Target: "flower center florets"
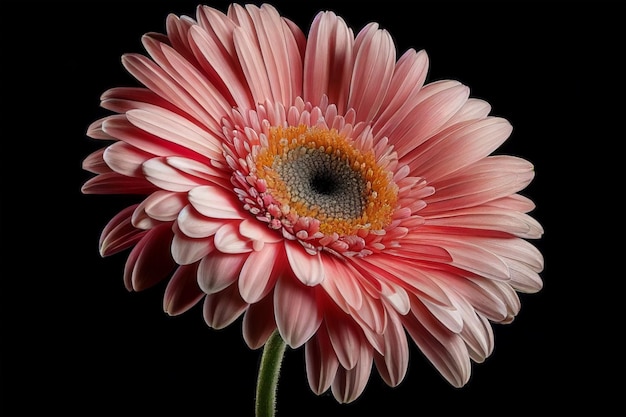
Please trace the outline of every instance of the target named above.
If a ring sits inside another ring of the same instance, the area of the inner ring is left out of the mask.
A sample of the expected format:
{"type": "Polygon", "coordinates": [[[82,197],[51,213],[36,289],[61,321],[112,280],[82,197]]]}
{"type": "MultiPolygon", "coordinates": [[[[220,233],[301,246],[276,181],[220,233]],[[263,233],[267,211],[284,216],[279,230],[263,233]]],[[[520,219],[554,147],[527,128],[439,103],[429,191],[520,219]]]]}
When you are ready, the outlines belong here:
{"type": "Polygon", "coordinates": [[[315,254],[320,250],[329,250],[348,255],[366,255],[370,252],[366,242],[376,236],[383,235],[386,226],[390,225],[398,200],[398,186],[393,182],[393,173],[378,164],[374,150],[362,150],[355,146],[353,140],[335,129],[304,124],[293,126],[263,127],[262,132],[243,139],[247,144],[237,146],[239,139],[233,138],[233,144],[243,152],[238,152],[238,169],[234,171],[232,181],[244,208],[269,227],[282,233],[285,238],[299,240],[307,251],[315,254]]]}

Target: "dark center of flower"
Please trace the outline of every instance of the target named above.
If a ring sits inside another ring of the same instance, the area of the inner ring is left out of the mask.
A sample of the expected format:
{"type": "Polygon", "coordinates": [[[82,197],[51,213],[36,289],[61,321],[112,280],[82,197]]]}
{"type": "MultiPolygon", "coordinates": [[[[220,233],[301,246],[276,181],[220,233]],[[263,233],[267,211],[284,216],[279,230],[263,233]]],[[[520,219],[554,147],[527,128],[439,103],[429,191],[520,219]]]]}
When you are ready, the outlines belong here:
{"type": "Polygon", "coordinates": [[[363,152],[354,147],[351,140],[341,135],[335,130],[328,130],[301,125],[294,127],[271,127],[266,144],[255,157],[256,176],[267,183],[267,192],[281,207],[281,213],[318,219],[320,223],[320,231],[325,234],[336,233],[340,235],[352,234],[361,229],[381,230],[390,223],[397,201],[398,190],[390,172],[378,166],[373,151],[363,152]]]}
{"type": "Polygon", "coordinates": [[[284,183],[293,203],[300,203],[309,209],[317,208],[318,214],[337,219],[348,220],[358,218],[363,212],[366,202],[366,181],[359,172],[352,169],[345,160],[336,155],[329,155],[322,149],[316,148],[298,147],[287,152],[286,156],[275,156],[272,167],[284,183]]]}

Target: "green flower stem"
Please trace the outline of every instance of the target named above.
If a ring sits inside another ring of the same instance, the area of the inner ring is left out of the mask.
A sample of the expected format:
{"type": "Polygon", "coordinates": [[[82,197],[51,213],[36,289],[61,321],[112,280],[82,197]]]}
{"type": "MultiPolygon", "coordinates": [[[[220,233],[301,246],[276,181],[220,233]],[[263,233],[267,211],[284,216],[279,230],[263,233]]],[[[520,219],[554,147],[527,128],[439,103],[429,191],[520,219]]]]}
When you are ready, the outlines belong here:
{"type": "Polygon", "coordinates": [[[277,330],[269,338],[264,347],[258,375],[256,391],[255,414],[256,417],[274,417],[276,406],[276,393],[281,364],[286,347],[285,343],[277,330]]]}

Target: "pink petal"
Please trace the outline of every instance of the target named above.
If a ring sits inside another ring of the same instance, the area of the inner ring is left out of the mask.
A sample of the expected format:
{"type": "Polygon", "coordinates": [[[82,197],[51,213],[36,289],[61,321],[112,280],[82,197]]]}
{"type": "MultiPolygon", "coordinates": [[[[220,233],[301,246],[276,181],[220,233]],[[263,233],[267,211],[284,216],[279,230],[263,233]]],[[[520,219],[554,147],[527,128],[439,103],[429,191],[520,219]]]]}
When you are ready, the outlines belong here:
{"type": "MultiPolygon", "coordinates": [[[[215,73],[219,81],[224,87],[224,93],[230,94],[236,107],[245,109],[254,107],[249,89],[247,87],[244,75],[237,61],[232,43],[232,32],[235,27],[229,20],[223,23],[229,28],[221,28],[216,24],[211,24],[211,28],[217,30],[225,30],[229,32],[226,36],[222,36],[226,39],[221,39],[216,35],[208,33],[197,26],[192,27],[190,31],[191,46],[200,63],[202,64],[205,71],[210,74],[215,73]],[[232,53],[228,52],[232,47],[232,53]]],[[[203,6],[202,11],[211,9],[203,6]]],[[[218,13],[204,14],[213,16],[218,13]]]]}
{"type": "Polygon", "coordinates": [[[105,163],[103,158],[103,154],[106,148],[102,148],[95,151],[90,154],[83,160],[82,167],[85,170],[95,174],[100,174],[108,172],[111,172],[111,168],[105,163]]]}
{"type": "Polygon", "coordinates": [[[224,222],[221,220],[215,220],[204,216],[197,212],[192,206],[188,205],[181,210],[178,216],[177,223],[182,233],[191,238],[204,238],[212,236],[223,226],[224,222]]]}
{"type": "Polygon", "coordinates": [[[145,47],[152,57],[168,74],[176,83],[182,87],[192,100],[202,107],[203,111],[197,113],[205,127],[213,133],[218,135],[221,131],[221,116],[230,112],[230,106],[221,94],[201,72],[175,50],[167,45],[161,43],[148,36],[142,38],[145,47]]]}
{"type": "Polygon", "coordinates": [[[215,247],[220,251],[226,253],[233,254],[251,252],[253,249],[250,240],[239,235],[237,222],[231,222],[223,225],[216,233],[214,237],[215,247]]]}
{"type": "Polygon", "coordinates": [[[304,285],[294,277],[290,275],[283,275],[278,280],[275,287],[274,294],[275,317],[277,326],[284,341],[292,348],[298,348],[309,340],[315,333],[321,324],[322,318],[322,313],[317,302],[316,289],[304,285]]]}
{"type": "Polygon", "coordinates": [[[248,257],[241,270],[238,283],[240,294],[244,301],[250,304],[256,303],[268,294],[272,288],[280,272],[279,266],[285,262],[282,246],[277,244],[265,245],[263,250],[257,251],[253,251],[248,257]]]}
{"type": "Polygon", "coordinates": [[[137,178],[129,177],[113,172],[107,172],[96,176],[86,181],[81,188],[81,192],[85,194],[149,194],[157,190],[155,186],[144,178],[137,178]]]}
{"type": "Polygon", "coordinates": [[[190,116],[198,120],[202,120],[205,112],[200,105],[191,98],[189,94],[160,67],[148,58],[139,54],[125,54],[122,58],[122,62],[127,71],[133,75],[137,80],[164,99],[170,102],[190,116]]]}
{"type": "Polygon", "coordinates": [[[232,285],[218,293],[206,295],[203,308],[203,316],[208,326],[215,329],[222,329],[233,323],[247,308],[248,304],[243,301],[239,295],[238,289],[236,285],[232,285]]]}
{"type": "Polygon", "coordinates": [[[476,362],[482,362],[492,353],[494,346],[494,337],[491,325],[486,318],[476,313],[473,307],[464,299],[456,295],[452,295],[455,304],[462,313],[463,317],[463,328],[460,334],[467,346],[471,358],[476,362]]]}
{"type": "Polygon", "coordinates": [[[404,379],[407,371],[409,359],[409,350],[405,331],[400,320],[396,314],[390,313],[388,323],[383,336],[384,344],[384,355],[375,354],[374,359],[378,370],[384,381],[390,386],[395,387],[404,379]]]}
{"type": "Polygon", "coordinates": [[[189,176],[168,164],[168,158],[152,158],[144,163],[142,167],[143,173],[148,180],[156,186],[164,190],[176,192],[186,192],[198,186],[203,185],[204,181],[202,181],[198,178],[189,176]]]}
{"type": "Polygon", "coordinates": [[[156,156],[168,156],[175,155],[192,156],[195,158],[201,158],[203,157],[187,148],[177,144],[161,139],[142,130],[131,124],[128,120],[125,115],[115,115],[107,118],[103,123],[103,129],[106,133],[139,149],[156,156]]]}
{"type": "Polygon", "coordinates": [[[87,129],[86,134],[88,136],[91,138],[101,140],[115,140],[116,138],[107,133],[103,129],[103,123],[112,116],[106,116],[95,121],[90,124],[87,129]]]}
{"type": "Polygon", "coordinates": [[[244,218],[240,212],[244,209],[233,193],[226,190],[221,187],[210,185],[196,187],[190,190],[188,196],[190,202],[196,210],[207,217],[219,219],[240,219],[244,218]]]}
{"type": "Polygon", "coordinates": [[[302,65],[295,40],[291,32],[285,30],[282,19],[274,7],[268,4],[263,4],[260,8],[250,5],[245,7],[252,20],[258,44],[266,70],[272,95],[263,98],[269,98],[273,101],[288,104],[292,103],[296,97],[301,95],[302,65]]]}
{"type": "Polygon", "coordinates": [[[429,143],[418,151],[418,155],[409,163],[413,172],[419,172],[419,176],[426,178],[432,184],[439,179],[473,164],[488,155],[495,150],[508,138],[512,131],[512,126],[504,119],[491,117],[475,122],[471,122],[450,134],[429,143]]]}
{"type": "Polygon", "coordinates": [[[138,128],[159,138],[191,150],[210,159],[222,159],[222,152],[220,139],[210,132],[199,127],[188,120],[172,112],[162,108],[154,107],[149,109],[137,109],[129,110],[126,114],[129,121],[138,128]]]}
{"type": "Polygon", "coordinates": [[[221,291],[236,281],[240,274],[241,269],[245,262],[248,256],[247,254],[228,254],[217,251],[213,251],[201,259],[199,266],[197,278],[199,287],[207,294],[213,294],[221,291]]]}
{"type": "Polygon", "coordinates": [[[247,345],[252,349],[257,349],[265,344],[265,343],[276,328],[274,316],[273,295],[272,293],[258,302],[250,305],[243,318],[242,329],[243,337],[247,345]]]}
{"type": "Polygon", "coordinates": [[[285,246],[287,257],[292,270],[297,278],[304,284],[310,286],[314,286],[319,284],[325,279],[325,272],[320,253],[313,255],[308,254],[299,244],[289,241],[285,241],[285,246]]]}
{"type": "MultiPolygon", "coordinates": [[[[176,220],[180,212],[185,206],[188,203],[182,194],[164,191],[157,191],[149,196],[141,203],[140,208],[151,218],[158,221],[171,221],[176,220]]],[[[134,220],[135,224],[138,223],[134,220]]]]}
{"type": "Polygon", "coordinates": [[[346,111],[346,107],[353,64],[352,60],[353,52],[354,37],[352,30],[348,28],[343,20],[332,12],[320,12],[313,21],[309,33],[304,60],[303,91],[304,99],[316,105],[320,103],[324,95],[328,96],[329,102],[335,104],[340,115],[346,111]]]}
{"type": "Polygon", "coordinates": [[[419,301],[415,301],[412,305],[412,314],[402,317],[404,326],[412,338],[423,353],[431,362],[448,382],[455,387],[461,387],[466,384],[470,377],[471,369],[469,354],[462,338],[458,335],[448,331],[423,307],[419,301]]]}
{"type": "Polygon", "coordinates": [[[172,232],[170,224],[163,224],[148,231],[135,246],[129,255],[125,266],[124,277],[124,281],[127,287],[137,291],[141,291],[154,285],[164,279],[173,271],[175,264],[170,253],[170,247],[172,239],[172,232]]]}
{"type": "MultiPolygon", "coordinates": [[[[394,148],[403,162],[413,161],[422,151],[421,145],[429,138],[439,132],[442,128],[464,104],[468,100],[469,90],[466,86],[455,83],[442,84],[448,87],[431,95],[431,90],[438,86],[431,84],[423,89],[415,100],[408,104],[416,106],[409,112],[401,112],[407,116],[401,121],[389,125],[385,132],[394,148]]],[[[415,175],[423,178],[431,179],[421,172],[415,175]]],[[[417,166],[417,163],[411,163],[411,167],[417,166]]]]}
{"type": "Polygon", "coordinates": [[[163,310],[171,316],[175,316],[186,312],[200,301],[204,295],[198,286],[197,281],[197,264],[187,265],[179,266],[168,283],[165,292],[163,302],[163,310]]]}
{"type": "Polygon", "coordinates": [[[429,275],[431,279],[438,283],[443,287],[450,288],[468,302],[475,310],[489,319],[495,321],[501,321],[505,319],[507,315],[507,308],[503,300],[499,298],[498,292],[491,281],[487,279],[477,280],[471,280],[453,273],[449,273],[445,271],[430,271],[429,275]]]}
{"type": "Polygon", "coordinates": [[[360,357],[360,351],[362,346],[367,344],[362,331],[353,321],[349,316],[339,312],[335,314],[331,317],[327,311],[327,316],[325,320],[326,328],[328,332],[331,343],[341,366],[346,369],[351,369],[355,367],[360,357]]]}
{"type": "Polygon", "coordinates": [[[372,364],[373,354],[371,348],[362,345],[359,351],[359,357],[356,365],[354,368],[347,370],[341,367],[338,368],[336,376],[332,384],[331,388],[333,395],[338,402],[343,403],[350,403],[360,396],[364,389],[370,377],[372,364]]]}
{"type": "Polygon", "coordinates": [[[355,59],[348,105],[355,109],[359,121],[370,122],[378,112],[391,82],[396,56],[395,46],[388,32],[384,30],[378,30],[378,24],[370,23],[360,31],[355,40],[355,59]]]}
{"type": "Polygon", "coordinates": [[[388,127],[407,116],[402,112],[409,112],[414,106],[409,103],[409,101],[416,98],[425,81],[427,75],[429,62],[427,54],[424,50],[417,52],[411,48],[403,54],[396,62],[392,80],[382,105],[380,114],[374,123],[373,127],[376,132],[375,139],[379,139],[386,135],[383,125],[388,127]]]}
{"type": "Polygon", "coordinates": [[[180,113],[182,111],[171,103],[159,96],[149,89],[142,87],[115,87],[104,92],[101,96],[101,107],[117,113],[123,114],[130,110],[140,108],[151,108],[155,107],[167,109],[167,110],[180,113]]]}
{"type": "Polygon", "coordinates": [[[349,264],[333,256],[324,256],[320,258],[323,261],[325,274],[326,278],[320,284],[331,298],[347,313],[350,307],[358,311],[362,305],[362,290],[358,284],[358,280],[352,277],[361,274],[349,264]]]}
{"type": "Polygon", "coordinates": [[[533,165],[522,159],[509,156],[492,156],[483,159],[457,174],[433,184],[436,189],[436,193],[425,198],[427,205],[424,209],[419,214],[425,216],[442,211],[458,210],[463,208],[475,206],[496,201],[519,191],[527,186],[534,176],[533,165]]]}
{"type": "Polygon", "coordinates": [[[282,236],[274,230],[269,229],[266,223],[254,220],[250,220],[244,219],[239,225],[239,232],[242,236],[252,240],[255,250],[262,250],[265,243],[277,243],[283,240],[282,236]]]}
{"type": "Polygon", "coordinates": [[[99,243],[99,249],[100,253],[103,257],[112,255],[128,248],[137,243],[147,232],[132,225],[131,218],[134,211],[138,205],[133,205],[124,209],[114,216],[107,224],[101,233],[99,243]]]}
{"type": "Polygon", "coordinates": [[[186,16],[179,17],[173,14],[168,14],[166,21],[166,28],[167,36],[173,48],[179,52],[188,62],[197,62],[190,47],[189,36],[189,29],[195,25],[194,20],[186,16]]]}
{"type": "Polygon", "coordinates": [[[469,120],[478,120],[486,118],[489,114],[491,110],[491,105],[486,101],[479,99],[470,97],[463,106],[446,124],[447,127],[457,123],[462,123],[469,120]]]}
{"type": "Polygon", "coordinates": [[[171,253],[175,261],[180,265],[187,265],[198,261],[215,249],[213,238],[190,238],[186,236],[176,227],[176,232],[172,241],[171,248],[171,253]]]}
{"type": "Polygon", "coordinates": [[[319,395],[328,390],[335,378],[339,364],[339,362],[334,352],[328,335],[323,326],[321,326],[315,335],[305,345],[306,372],[309,385],[314,392],[319,395]]]}

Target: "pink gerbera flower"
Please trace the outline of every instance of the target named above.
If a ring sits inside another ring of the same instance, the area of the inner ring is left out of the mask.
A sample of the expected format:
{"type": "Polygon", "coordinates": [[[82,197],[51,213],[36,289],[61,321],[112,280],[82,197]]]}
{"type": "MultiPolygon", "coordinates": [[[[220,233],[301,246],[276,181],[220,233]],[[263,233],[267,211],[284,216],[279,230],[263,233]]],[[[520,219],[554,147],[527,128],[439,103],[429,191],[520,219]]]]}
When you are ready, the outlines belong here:
{"type": "Polygon", "coordinates": [[[403,381],[409,358],[409,343],[415,343],[449,383],[459,388],[469,380],[472,360],[479,363],[491,354],[494,342],[491,323],[510,323],[521,308],[517,292],[537,292],[541,287],[542,254],[526,240],[541,238],[542,226],[528,214],[535,205],[520,193],[534,177],[533,164],[519,157],[490,155],[511,135],[512,127],[505,119],[490,116],[490,104],[469,96],[469,88],[455,81],[425,82],[429,62],[425,51],[408,50],[398,58],[392,36],[372,22],[356,34],[333,12],[320,12],[314,19],[308,35],[270,6],[231,5],[226,13],[199,5],[196,18],[167,16],[167,34],[146,34],[142,41],[150,57],[132,53],[123,57],[123,65],[144,87],[113,88],[102,95],[102,106],[114,113],[90,125],[89,137],[113,142],[84,159],[84,169],[97,174],[83,185],[84,194],[144,194],[143,200],[117,214],[102,231],[100,251],[104,257],[131,248],[124,272],[124,283],[129,290],[143,290],[166,278],[164,311],[176,316],[202,301],[206,324],[218,330],[241,318],[243,337],[251,349],[261,348],[276,330],[291,348],[305,347],[307,376],[311,389],[318,395],[330,389],[339,402],[351,402],[363,392],[373,367],[391,387],[403,381]]]}

